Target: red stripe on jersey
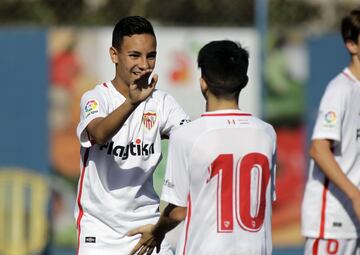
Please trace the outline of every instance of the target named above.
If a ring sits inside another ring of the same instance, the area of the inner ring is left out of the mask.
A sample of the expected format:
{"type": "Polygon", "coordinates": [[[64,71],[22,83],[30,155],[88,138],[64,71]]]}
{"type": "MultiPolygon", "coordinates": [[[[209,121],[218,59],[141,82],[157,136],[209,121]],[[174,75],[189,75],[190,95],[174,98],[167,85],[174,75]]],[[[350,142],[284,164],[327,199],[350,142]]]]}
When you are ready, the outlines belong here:
{"type": "Polygon", "coordinates": [[[202,114],[201,117],[205,117],[218,116],[251,116],[251,114],[245,113],[224,113],[214,114],[216,113],[212,114],[211,113],[207,114],[202,114]]]}
{"type": "Polygon", "coordinates": [[[319,238],[315,239],[315,240],[313,244],[312,253],[312,255],[318,255],[319,241],[321,240],[319,238]]]}
{"type": "Polygon", "coordinates": [[[321,216],[320,227],[320,231],[319,238],[323,239],[324,237],[325,222],[326,206],[326,200],[329,183],[329,179],[327,178],[325,178],[324,187],[322,195],[322,201],[321,216]]]}
{"type": "Polygon", "coordinates": [[[342,72],[342,74],[352,81],[355,82],[355,80],[348,74],[344,72],[342,72]]]}
{"type": "Polygon", "coordinates": [[[108,88],[107,84],[105,83],[102,84],[102,85],[107,88],[108,88]]]}
{"type": "Polygon", "coordinates": [[[186,253],[186,248],[188,237],[189,227],[191,216],[191,198],[189,193],[188,198],[187,215],[187,221],[186,225],[185,238],[183,251],[183,255],[187,254],[186,253]]]}
{"type": "Polygon", "coordinates": [[[77,204],[79,208],[79,211],[77,219],[78,237],[77,235],[78,242],[76,254],[78,254],[79,251],[80,241],[81,226],[80,224],[83,214],[84,214],[83,209],[81,203],[82,190],[83,186],[83,181],[85,173],[85,170],[88,158],[89,152],[89,148],[87,148],[85,152],[84,158],[83,161],[83,166],[80,178],[79,191],[77,200],[77,204]]]}

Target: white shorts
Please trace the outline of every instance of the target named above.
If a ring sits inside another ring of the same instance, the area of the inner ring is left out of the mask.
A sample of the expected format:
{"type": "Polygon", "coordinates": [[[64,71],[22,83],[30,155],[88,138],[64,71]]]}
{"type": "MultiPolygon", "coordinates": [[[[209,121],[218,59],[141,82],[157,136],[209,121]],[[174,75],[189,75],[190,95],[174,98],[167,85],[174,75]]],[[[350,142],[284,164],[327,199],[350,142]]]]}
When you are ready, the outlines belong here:
{"type": "MultiPolygon", "coordinates": [[[[92,247],[88,245],[82,245],[80,244],[77,249],[76,254],[77,255],[128,255],[133,247],[129,247],[129,250],[130,249],[128,253],[124,253],[118,251],[122,249],[125,247],[109,246],[99,246],[95,247],[95,246],[92,247]]],[[[165,241],[163,241],[161,247],[160,253],[156,253],[155,248],[154,250],[152,254],[153,255],[157,255],[155,254],[162,255],[174,255],[174,253],[169,244],[165,241]]]]}
{"type": "MultiPolygon", "coordinates": [[[[130,237],[125,234],[122,235],[116,232],[104,224],[95,224],[87,218],[84,217],[82,227],[80,233],[78,231],[78,245],[76,255],[128,255],[132,249],[133,249],[140,239],[140,234],[130,237]]],[[[170,244],[165,240],[162,242],[161,249],[159,255],[173,255],[174,253],[171,248],[170,244]]],[[[157,254],[154,250],[153,255],[157,254]]]]}
{"type": "Polygon", "coordinates": [[[360,255],[360,238],[354,239],[332,239],[306,238],[305,244],[304,255],[360,255]]]}

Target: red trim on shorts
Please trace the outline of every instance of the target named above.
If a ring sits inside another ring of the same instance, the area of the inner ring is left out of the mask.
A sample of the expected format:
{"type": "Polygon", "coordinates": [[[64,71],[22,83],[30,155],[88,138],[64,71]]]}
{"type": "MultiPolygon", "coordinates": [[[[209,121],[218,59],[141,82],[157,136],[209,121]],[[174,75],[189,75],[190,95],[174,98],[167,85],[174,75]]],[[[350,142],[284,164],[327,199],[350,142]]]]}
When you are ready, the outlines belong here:
{"type": "Polygon", "coordinates": [[[202,114],[201,117],[205,117],[220,116],[251,116],[251,114],[245,113],[221,113],[215,114],[217,113],[211,114],[213,113],[209,113],[207,114],[202,114]]]}
{"type": "Polygon", "coordinates": [[[319,238],[322,239],[324,238],[325,220],[326,208],[326,202],[327,194],[329,183],[329,179],[325,177],[324,186],[322,196],[322,205],[321,212],[320,229],[319,238]]]}
{"type": "Polygon", "coordinates": [[[342,72],[342,74],[352,81],[355,82],[356,82],[350,75],[344,72],[342,72]]]}
{"type": "Polygon", "coordinates": [[[104,82],[102,85],[107,88],[108,88],[107,84],[104,82]]]}
{"type": "Polygon", "coordinates": [[[183,251],[183,255],[187,254],[186,253],[186,248],[188,237],[189,227],[191,216],[191,209],[192,211],[191,204],[191,198],[189,193],[188,198],[187,215],[187,221],[186,225],[185,238],[183,251]]]}
{"type": "Polygon", "coordinates": [[[77,201],[78,209],[79,207],[79,212],[77,218],[77,222],[78,234],[77,239],[78,243],[77,247],[76,254],[78,254],[80,245],[80,239],[81,227],[80,223],[83,215],[84,213],[81,203],[82,192],[84,176],[85,174],[85,170],[88,158],[90,148],[87,148],[84,155],[83,163],[83,167],[81,173],[80,179],[79,190],[77,201]]]}

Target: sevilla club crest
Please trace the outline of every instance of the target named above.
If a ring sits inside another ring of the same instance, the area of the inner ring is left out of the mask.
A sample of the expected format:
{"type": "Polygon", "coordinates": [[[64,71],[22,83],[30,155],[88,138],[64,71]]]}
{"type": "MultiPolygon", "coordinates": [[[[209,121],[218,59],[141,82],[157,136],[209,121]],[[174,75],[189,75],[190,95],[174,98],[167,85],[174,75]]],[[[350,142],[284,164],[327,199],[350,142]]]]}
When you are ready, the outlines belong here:
{"type": "Polygon", "coordinates": [[[143,114],[143,123],[145,127],[149,130],[153,127],[156,121],[157,117],[156,113],[154,112],[148,112],[143,114]]]}

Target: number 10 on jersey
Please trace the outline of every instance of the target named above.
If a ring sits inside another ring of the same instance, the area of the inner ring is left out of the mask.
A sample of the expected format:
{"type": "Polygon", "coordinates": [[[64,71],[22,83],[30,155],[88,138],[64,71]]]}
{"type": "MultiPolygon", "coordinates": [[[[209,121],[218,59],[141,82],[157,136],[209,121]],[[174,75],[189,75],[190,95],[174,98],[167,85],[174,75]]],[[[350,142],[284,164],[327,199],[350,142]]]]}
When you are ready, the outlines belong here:
{"type": "Polygon", "coordinates": [[[207,183],[213,178],[217,177],[217,224],[218,232],[232,232],[234,227],[233,206],[235,209],[236,219],[241,228],[247,231],[254,232],[258,231],[264,223],[264,219],[266,206],[266,191],[269,183],[270,175],[269,161],[264,154],[254,152],[245,155],[235,163],[233,154],[220,154],[211,164],[209,168],[209,175],[207,183]],[[233,182],[234,170],[236,175],[235,183],[233,182]]]}

